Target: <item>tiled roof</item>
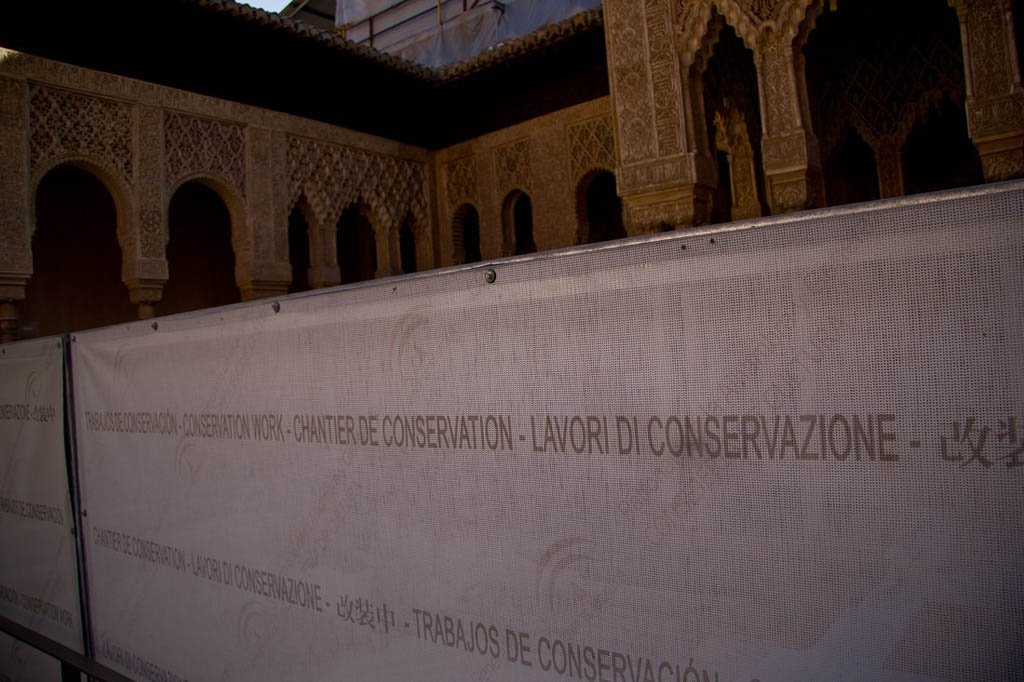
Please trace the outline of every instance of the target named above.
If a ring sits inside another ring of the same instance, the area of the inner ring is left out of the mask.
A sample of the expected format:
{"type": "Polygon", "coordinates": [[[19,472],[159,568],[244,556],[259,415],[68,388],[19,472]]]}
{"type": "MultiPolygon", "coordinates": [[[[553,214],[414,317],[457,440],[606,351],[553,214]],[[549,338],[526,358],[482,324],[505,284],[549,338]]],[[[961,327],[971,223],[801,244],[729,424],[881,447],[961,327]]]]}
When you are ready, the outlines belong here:
{"type": "Polygon", "coordinates": [[[580,34],[603,26],[603,14],[600,7],[580,13],[560,22],[542,28],[521,38],[500,43],[463,62],[432,68],[356,43],[333,32],[312,27],[302,22],[231,0],[183,0],[209,10],[229,15],[250,23],[265,26],[324,44],[339,51],[379,64],[422,80],[440,83],[451,81],[473,74],[514,58],[528,54],[580,34]]]}

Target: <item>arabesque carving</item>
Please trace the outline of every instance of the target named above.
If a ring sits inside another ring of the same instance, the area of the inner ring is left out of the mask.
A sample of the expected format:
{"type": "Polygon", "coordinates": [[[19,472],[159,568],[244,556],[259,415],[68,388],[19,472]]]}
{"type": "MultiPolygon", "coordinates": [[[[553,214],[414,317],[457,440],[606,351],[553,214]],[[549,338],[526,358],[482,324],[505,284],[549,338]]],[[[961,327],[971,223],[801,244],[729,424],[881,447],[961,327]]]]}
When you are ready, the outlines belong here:
{"type": "Polygon", "coordinates": [[[519,189],[529,192],[532,186],[531,177],[529,149],[527,140],[519,140],[512,143],[496,147],[494,153],[498,194],[503,194],[512,189],[519,189]]]}
{"type": "Polygon", "coordinates": [[[33,169],[45,167],[55,160],[70,156],[94,159],[116,172],[126,184],[133,185],[133,133],[132,109],[129,104],[33,84],[30,89],[30,157],[33,169]]]}
{"type": "Polygon", "coordinates": [[[679,105],[682,95],[678,61],[674,48],[671,6],[663,0],[647,0],[645,14],[653,101],[654,129],[657,139],[658,156],[668,156],[680,153],[685,149],[682,127],[682,119],[679,105]]]}
{"type": "Polygon", "coordinates": [[[581,176],[594,168],[600,168],[615,172],[615,144],[611,116],[602,116],[568,126],[566,130],[568,138],[571,170],[573,185],[577,184],[581,176]]]}
{"type": "Polygon", "coordinates": [[[735,30],[747,46],[757,54],[764,40],[772,36],[781,37],[790,42],[800,34],[801,25],[808,17],[809,9],[822,6],[825,0],[675,0],[675,27],[679,37],[677,46],[682,66],[687,67],[694,62],[694,58],[699,50],[711,16],[712,9],[716,9],[735,30]]]}
{"type": "MultiPolygon", "coordinates": [[[[287,162],[289,171],[288,206],[289,212],[301,195],[305,196],[317,221],[324,225],[334,225],[346,207],[359,200],[363,201],[378,219],[383,220],[395,229],[410,211],[418,225],[425,226],[430,224],[427,218],[427,204],[426,169],[423,163],[316,140],[289,136],[287,142],[287,162]]],[[[387,226],[376,224],[374,229],[381,230],[387,226]]]]}
{"type": "Polygon", "coordinates": [[[445,164],[445,187],[449,210],[464,202],[475,202],[477,198],[477,169],[475,156],[470,155],[455,160],[445,164]]]}
{"type": "Polygon", "coordinates": [[[211,174],[225,181],[244,198],[246,194],[245,136],[243,125],[172,112],[166,112],[164,119],[165,161],[168,186],[172,187],[185,177],[198,174],[211,174]]]}
{"type": "Polygon", "coordinates": [[[654,105],[650,87],[646,45],[644,5],[635,0],[607,2],[605,8],[607,38],[610,50],[610,66],[613,94],[621,145],[619,151],[622,164],[626,165],[655,157],[653,122],[653,111],[654,105]]]}

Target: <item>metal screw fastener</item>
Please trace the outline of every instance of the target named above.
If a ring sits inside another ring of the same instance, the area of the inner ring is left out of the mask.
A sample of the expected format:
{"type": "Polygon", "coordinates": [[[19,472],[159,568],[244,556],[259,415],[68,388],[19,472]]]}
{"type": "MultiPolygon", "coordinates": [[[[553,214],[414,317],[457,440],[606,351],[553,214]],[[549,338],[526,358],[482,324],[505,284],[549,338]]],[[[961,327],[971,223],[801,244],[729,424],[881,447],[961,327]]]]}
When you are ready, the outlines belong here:
{"type": "Polygon", "coordinates": [[[484,274],[485,281],[489,284],[496,282],[496,272],[492,269],[487,269],[484,274]]]}
{"type": "Polygon", "coordinates": [[[280,303],[276,301],[272,303],[272,309],[274,313],[278,313],[280,310],[280,303]]]}

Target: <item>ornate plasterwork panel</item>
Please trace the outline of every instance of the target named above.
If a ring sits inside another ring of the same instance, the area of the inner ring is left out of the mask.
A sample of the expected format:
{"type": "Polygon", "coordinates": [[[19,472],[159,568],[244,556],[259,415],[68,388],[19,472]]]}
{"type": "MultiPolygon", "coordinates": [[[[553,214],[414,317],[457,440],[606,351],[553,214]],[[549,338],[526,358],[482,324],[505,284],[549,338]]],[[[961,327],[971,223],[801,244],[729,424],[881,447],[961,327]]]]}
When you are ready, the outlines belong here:
{"type": "Polygon", "coordinates": [[[681,114],[679,104],[682,96],[678,62],[674,47],[671,5],[663,0],[646,0],[646,23],[651,83],[653,90],[654,118],[659,157],[670,156],[684,151],[681,114]]]}
{"type": "Polygon", "coordinates": [[[129,185],[133,184],[133,134],[132,108],[129,104],[33,84],[30,89],[30,156],[33,169],[41,168],[60,158],[72,156],[95,160],[115,172],[129,185]]]}
{"type": "Polygon", "coordinates": [[[654,105],[651,93],[645,25],[645,5],[635,0],[621,0],[605,3],[606,25],[606,34],[609,45],[609,58],[615,106],[621,146],[619,151],[624,165],[652,158],[655,154],[655,140],[652,115],[654,105]]]}
{"type": "Polygon", "coordinates": [[[969,120],[972,131],[976,137],[1007,131],[1019,131],[1024,130],[1024,100],[1018,92],[1016,94],[993,98],[980,102],[975,102],[969,111],[969,120]]]}
{"type": "MultiPolygon", "coordinates": [[[[411,212],[418,228],[428,227],[425,163],[409,160],[316,140],[289,136],[287,142],[289,211],[303,194],[317,220],[323,224],[333,226],[347,206],[357,201],[364,201],[376,218],[395,228],[411,212]]],[[[379,230],[384,225],[373,225],[379,230]]]]}
{"type": "Polygon", "coordinates": [[[524,139],[494,148],[494,154],[497,188],[500,195],[512,189],[530,190],[532,185],[528,141],[524,139]]]}
{"type": "Polygon", "coordinates": [[[246,191],[245,134],[243,125],[166,111],[164,118],[164,141],[165,147],[166,181],[172,187],[183,178],[194,175],[209,174],[224,180],[244,198],[246,191]]]}
{"type": "Polygon", "coordinates": [[[163,218],[163,189],[161,181],[162,148],[161,141],[163,137],[162,123],[163,117],[160,109],[152,106],[139,106],[139,121],[138,188],[139,244],[143,257],[162,259],[167,238],[163,218]]]}
{"type": "Polygon", "coordinates": [[[24,297],[24,286],[11,281],[10,273],[22,273],[23,279],[27,279],[31,270],[31,248],[28,215],[29,172],[27,154],[27,116],[28,88],[24,81],[0,77],[0,163],[2,167],[0,174],[0,268],[4,273],[7,284],[0,283],[0,299],[24,297]]]}
{"type": "MultiPolygon", "coordinates": [[[[1006,38],[1009,34],[1006,20],[1009,8],[1000,0],[951,0],[950,4],[956,9],[961,23],[966,28],[967,48],[971,64],[973,95],[980,98],[1004,95],[1010,93],[1013,83],[1009,42],[1006,38]]],[[[1017,40],[1021,40],[1023,36],[1017,36],[1017,40]]]]}
{"type": "Polygon", "coordinates": [[[807,16],[809,8],[822,5],[824,0],[675,0],[675,24],[679,37],[678,47],[683,66],[691,64],[700,47],[713,8],[717,10],[735,30],[749,48],[757,52],[764,39],[776,36],[791,42],[799,34],[801,24],[807,16]]]}
{"type": "Polygon", "coordinates": [[[444,167],[446,193],[449,210],[466,201],[475,202],[477,197],[477,172],[475,156],[466,156],[446,163],[444,167]]]}
{"type": "Polygon", "coordinates": [[[602,168],[615,171],[615,144],[611,116],[603,116],[568,126],[566,130],[568,138],[572,178],[575,184],[582,175],[595,168],[602,168]]]}

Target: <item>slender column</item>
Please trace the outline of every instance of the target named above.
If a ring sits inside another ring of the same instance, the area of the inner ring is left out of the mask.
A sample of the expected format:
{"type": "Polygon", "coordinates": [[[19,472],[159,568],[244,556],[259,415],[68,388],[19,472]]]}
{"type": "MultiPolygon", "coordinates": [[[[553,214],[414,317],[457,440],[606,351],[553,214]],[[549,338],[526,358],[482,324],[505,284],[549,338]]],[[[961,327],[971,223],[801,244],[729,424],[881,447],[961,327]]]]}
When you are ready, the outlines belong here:
{"type": "Polygon", "coordinates": [[[148,319],[156,314],[156,307],[162,298],[162,291],[168,279],[169,273],[166,257],[166,245],[168,241],[167,216],[167,205],[164,194],[164,140],[163,113],[159,107],[139,104],[134,111],[138,133],[132,138],[135,145],[136,175],[133,207],[118,218],[123,254],[123,280],[129,290],[130,299],[138,308],[138,319],[148,319]]]}
{"type": "Polygon", "coordinates": [[[400,261],[397,236],[398,226],[393,219],[381,219],[380,225],[374,224],[374,233],[376,241],[377,267],[374,278],[381,278],[401,274],[400,261]]]}
{"type": "Polygon", "coordinates": [[[304,213],[308,226],[308,233],[310,248],[310,266],[307,274],[310,288],[319,288],[337,285],[341,282],[340,269],[337,263],[336,240],[336,228],[334,224],[327,226],[326,222],[312,215],[312,211],[304,213]]]}
{"type": "Polygon", "coordinates": [[[777,214],[807,209],[821,204],[824,196],[823,179],[817,139],[811,134],[809,122],[804,120],[803,112],[809,110],[802,98],[806,97],[806,88],[800,87],[802,78],[802,63],[798,64],[792,38],[784,34],[769,33],[755,51],[762,115],[762,147],[764,171],[772,214],[777,214]]]}
{"type": "Polygon", "coordinates": [[[881,143],[876,151],[880,198],[886,198],[903,196],[905,192],[903,182],[901,145],[891,142],[881,143]]]}

